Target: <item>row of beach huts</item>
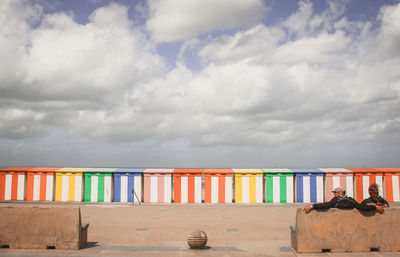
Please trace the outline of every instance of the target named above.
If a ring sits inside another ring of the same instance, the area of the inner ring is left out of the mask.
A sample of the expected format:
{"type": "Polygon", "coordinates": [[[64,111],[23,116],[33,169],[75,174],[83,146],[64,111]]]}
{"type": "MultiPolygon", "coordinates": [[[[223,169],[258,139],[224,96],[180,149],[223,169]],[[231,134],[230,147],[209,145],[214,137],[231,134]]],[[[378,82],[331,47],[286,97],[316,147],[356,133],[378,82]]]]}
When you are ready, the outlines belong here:
{"type": "Polygon", "coordinates": [[[0,169],[0,200],[43,201],[107,202],[179,203],[304,203],[329,201],[332,197],[332,190],[339,186],[345,189],[348,195],[360,201],[368,197],[368,186],[373,183],[379,184],[380,195],[386,198],[389,202],[400,201],[399,183],[400,175],[400,168],[337,168],[303,169],[190,169],[180,168],[176,169],[110,168],[27,167],[9,167],[0,169]]]}

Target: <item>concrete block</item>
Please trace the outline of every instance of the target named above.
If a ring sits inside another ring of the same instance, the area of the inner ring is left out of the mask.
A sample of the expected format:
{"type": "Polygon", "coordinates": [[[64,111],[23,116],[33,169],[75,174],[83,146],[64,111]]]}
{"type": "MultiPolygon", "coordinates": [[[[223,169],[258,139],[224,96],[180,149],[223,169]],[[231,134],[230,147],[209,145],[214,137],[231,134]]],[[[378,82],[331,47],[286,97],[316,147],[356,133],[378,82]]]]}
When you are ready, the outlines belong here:
{"type": "Polygon", "coordinates": [[[30,205],[23,206],[7,205],[0,205],[0,246],[18,249],[59,249],[74,250],[79,249],[85,246],[87,242],[87,230],[82,231],[80,211],[80,207],[54,206],[30,205]]]}
{"type": "Polygon", "coordinates": [[[361,212],[355,209],[351,210],[330,209],[328,210],[314,210],[307,214],[305,214],[300,207],[296,214],[296,226],[290,228],[291,232],[291,244],[293,249],[300,253],[310,252],[368,252],[372,251],[393,252],[400,251],[400,208],[391,208],[385,209],[385,214],[380,214],[375,211],[371,212],[361,212]]]}

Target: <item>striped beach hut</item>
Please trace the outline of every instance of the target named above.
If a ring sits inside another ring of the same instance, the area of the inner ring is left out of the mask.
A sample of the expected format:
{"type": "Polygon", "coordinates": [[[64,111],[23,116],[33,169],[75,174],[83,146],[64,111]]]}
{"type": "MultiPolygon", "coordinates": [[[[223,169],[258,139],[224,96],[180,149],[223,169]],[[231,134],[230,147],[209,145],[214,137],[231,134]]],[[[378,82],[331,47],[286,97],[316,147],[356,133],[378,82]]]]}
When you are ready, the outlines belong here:
{"type": "Polygon", "coordinates": [[[171,203],[172,199],[172,179],[173,169],[145,169],[143,173],[144,177],[144,203],[171,203]]]}
{"type": "Polygon", "coordinates": [[[56,178],[55,201],[74,201],[79,202],[83,201],[83,186],[84,182],[83,173],[87,168],[81,168],[65,167],[67,168],[62,168],[55,171],[56,178]]]}
{"type": "Polygon", "coordinates": [[[0,170],[0,200],[26,200],[26,172],[33,167],[11,167],[5,168],[0,170]]]}
{"type": "Polygon", "coordinates": [[[396,201],[400,201],[400,192],[399,188],[400,182],[400,168],[377,168],[378,172],[383,172],[384,176],[385,186],[385,191],[384,195],[387,201],[392,202],[396,201]]]}
{"type": "Polygon", "coordinates": [[[369,185],[373,184],[375,183],[379,185],[379,194],[384,197],[383,190],[383,171],[380,171],[374,168],[349,168],[349,170],[353,171],[355,176],[356,195],[356,200],[360,202],[364,199],[369,198],[369,194],[368,189],[369,185]]]}
{"type": "Polygon", "coordinates": [[[232,177],[233,173],[233,169],[204,169],[205,187],[205,203],[232,203],[233,198],[232,193],[233,178],[232,177]]]}
{"type": "Polygon", "coordinates": [[[84,202],[111,202],[113,198],[112,197],[112,172],[118,169],[114,168],[87,168],[84,172],[85,179],[84,190],[84,202]]]}
{"type": "Polygon", "coordinates": [[[233,169],[234,174],[235,196],[235,203],[263,203],[263,171],[260,169],[233,169]]]}
{"type": "Polygon", "coordinates": [[[325,201],[329,201],[333,198],[334,194],[332,192],[336,187],[340,187],[346,190],[346,195],[352,197],[354,197],[354,190],[353,171],[347,169],[341,168],[320,168],[319,170],[323,172],[325,176],[325,201]]]}
{"type": "Polygon", "coordinates": [[[173,174],[174,178],[174,203],[201,203],[202,199],[201,195],[202,187],[202,177],[203,169],[175,169],[173,174]]]}
{"type": "Polygon", "coordinates": [[[138,198],[141,203],[142,201],[142,182],[143,184],[142,176],[145,169],[129,168],[121,168],[114,171],[114,202],[138,202],[138,198]],[[133,190],[136,195],[133,194],[133,190]]]}
{"type": "Polygon", "coordinates": [[[323,176],[323,172],[317,169],[291,169],[295,174],[295,181],[296,190],[295,188],[296,196],[296,202],[304,203],[317,202],[324,202],[323,176]]]}
{"type": "Polygon", "coordinates": [[[32,201],[54,201],[55,192],[54,187],[55,189],[55,171],[61,168],[59,167],[35,167],[27,171],[27,200],[32,201]]]}
{"type": "Polygon", "coordinates": [[[266,203],[294,203],[294,174],[292,170],[288,169],[262,169],[264,173],[265,179],[266,203]]]}

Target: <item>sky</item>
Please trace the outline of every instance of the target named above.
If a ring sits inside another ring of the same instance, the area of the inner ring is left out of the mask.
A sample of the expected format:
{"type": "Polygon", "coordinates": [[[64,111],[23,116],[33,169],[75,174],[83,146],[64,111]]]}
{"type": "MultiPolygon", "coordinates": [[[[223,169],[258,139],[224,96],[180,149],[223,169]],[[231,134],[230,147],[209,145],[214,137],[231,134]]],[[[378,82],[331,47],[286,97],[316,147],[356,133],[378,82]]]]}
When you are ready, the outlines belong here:
{"type": "Polygon", "coordinates": [[[400,167],[400,0],[340,0],[336,1],[284,0],[150,0],[146,1],[126,0],[117,1],[101,0],[0,0],[0,166],[123,167],[266,168],[381,167],[400,167]]]}

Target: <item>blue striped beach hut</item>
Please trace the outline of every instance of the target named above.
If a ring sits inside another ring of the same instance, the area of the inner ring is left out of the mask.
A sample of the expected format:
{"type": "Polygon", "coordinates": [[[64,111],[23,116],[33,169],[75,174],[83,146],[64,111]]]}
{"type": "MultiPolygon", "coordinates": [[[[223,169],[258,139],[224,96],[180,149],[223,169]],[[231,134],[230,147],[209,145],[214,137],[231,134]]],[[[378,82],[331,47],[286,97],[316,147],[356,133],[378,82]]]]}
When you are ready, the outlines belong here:
{"type": "Polygon", "coordinates": [[[133,197],[132,188],[134,190],[141,203],[142,201],[142,186],[143,182],[142,177],[144,169],[120,168],[114,171],[114,202],[133,202],[133,201],[137,202],[137,199],[133,197]]]}
{"type": "Polygon", "coordinates": [[[296,196],[296,202],[302,203],[319,202],[324,202],[324,191],[323,176],[323,172],[317,169],[290,169],[295,173],[295,177],[296,183],[295,181],[296,190],[295,188],[296,196]]]}

